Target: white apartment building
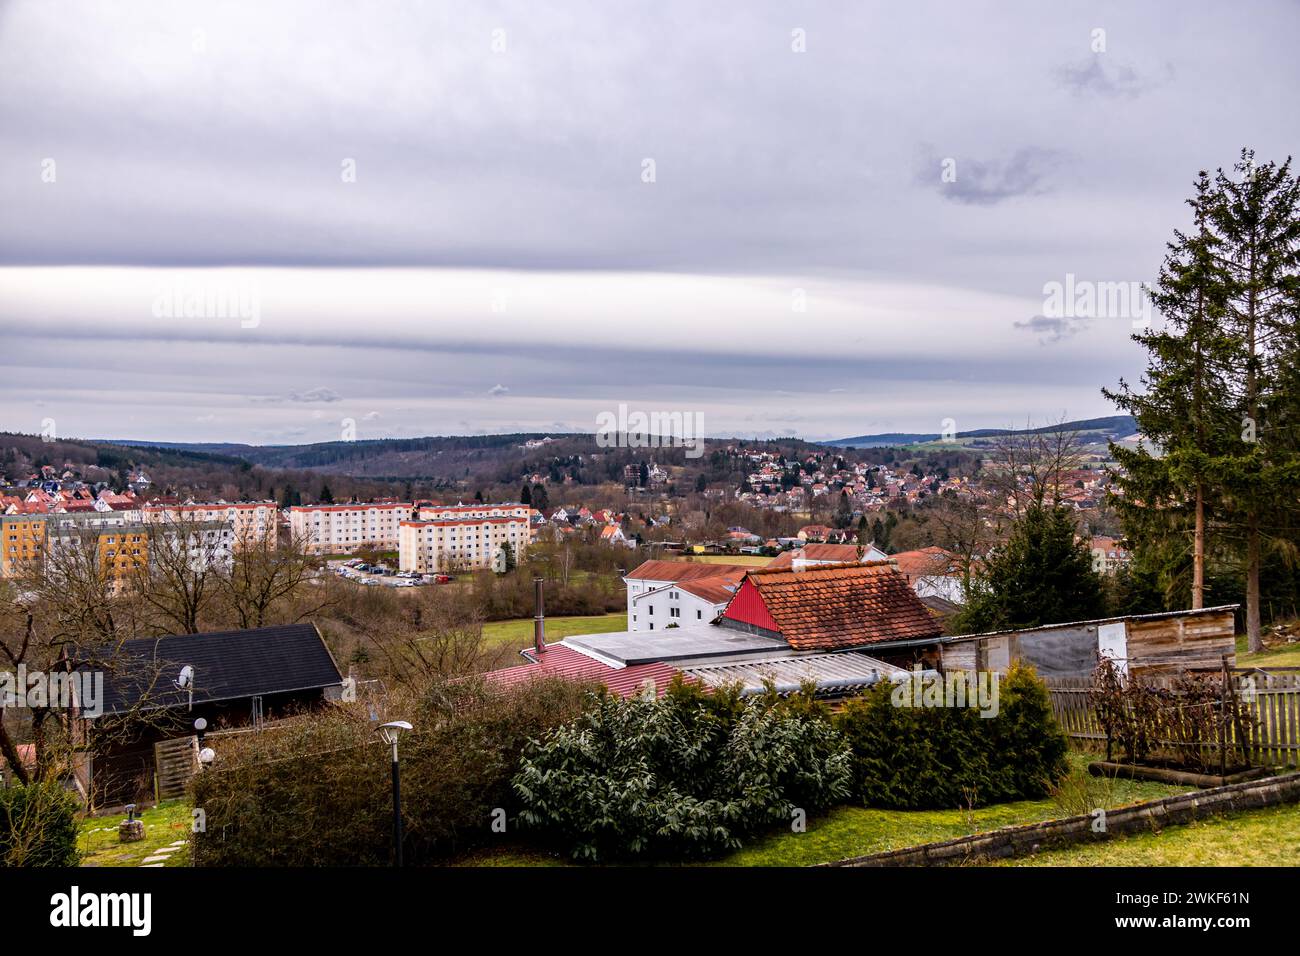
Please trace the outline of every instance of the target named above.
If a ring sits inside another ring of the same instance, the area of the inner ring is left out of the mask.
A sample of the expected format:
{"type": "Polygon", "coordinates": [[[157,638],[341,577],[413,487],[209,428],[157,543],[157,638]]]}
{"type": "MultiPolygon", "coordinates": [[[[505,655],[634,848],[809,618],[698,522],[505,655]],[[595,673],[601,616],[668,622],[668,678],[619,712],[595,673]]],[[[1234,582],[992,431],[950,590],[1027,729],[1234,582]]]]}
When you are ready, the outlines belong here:
{"type": "Polygon", "coordinates": [[[308,552],[318,554],[350,554],[365,545],[381,550],[395,550],[399,548],[400,524],[412,518],[413,505],[404,503],[352,503],[337,505],[294,506],[289,509],[290,532],[296,540],[303,541],[308,552]]]}
{"type": "MultiPolygon", "coordinates": [[[[441,520],[410,520],[401,522],[398,548],[400,570],[427,574],[440,572],[491,567],[494,558],[504,545],[509,544],[517,558],[522,557],[529,543],[530,523],[526,513],[522,516],[469,518],[441,520]]],[[[520,506],[527,513],[527,506],[520,506]]]]}
{"type": "Polygon", "coordinates": [[[191,501],[178,505],[146,505],[142,510],[142,521],[146,524],[181,521],[223,523],[230,527],[236,548],[246,542],[275,541],[278,530],[278,506],[271,501],[228,503],[223,501],[208,503],[196,503],[191,501]]]}

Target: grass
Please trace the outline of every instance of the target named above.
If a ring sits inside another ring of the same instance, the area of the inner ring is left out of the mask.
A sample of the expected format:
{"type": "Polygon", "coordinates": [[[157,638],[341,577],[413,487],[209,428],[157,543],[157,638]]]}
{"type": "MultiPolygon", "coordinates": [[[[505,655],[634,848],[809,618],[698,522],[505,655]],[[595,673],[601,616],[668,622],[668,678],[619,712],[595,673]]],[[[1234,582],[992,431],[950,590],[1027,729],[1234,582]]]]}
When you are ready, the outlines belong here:
{"type": "Polygon", "coordinates": [[[1236,667],[1254,666],[1269,667],[1300,666],[1300,643],[1288,645],[1256,653],[1248,653],[1246,647],[1246,637],[1242,635],[1236,638],[1236,667]]]}
{"type": "Polygon", "coordinates": [[[754,555],[686,555],[687,560],[703,563],[741,565],[748,566],[763,567],[770,563],[773,559],[769,557],[754,555]]]}
{"type": "Polygon", "coordinates": [[[1127,866],[1300,866],[1300,806],[1292,804],[1199,821],[1162,830],[1113,838],[1109,841],[1066,848],[1011,860],[998,861],[997,865],[1010,866],[1122,867],[1127,866]]]}
{"type": "MultiPolygon", "coordinates": [[[[144,810],[140,818],[145,823],[145,839],[131,843],[119,843],[117,833],[118,825],[127,818],[125,814],[82,818],[77,845],[82,853],[82,866],[126,867],[139,865],[158,850],[180,840],[188,840],[192,824],[190,806],[183,799],[164,802],[153,808],[144,810]]],[[[189,866],[188,847],[182,847],[168,857],[164,867],[189,866]]]]}
{"type": "MultiPolygon", "coordinates": [[[[1088,812],[1061,797],[1021,801],[968,810],[895,811],[843,805],[824,816],[809,820],[806,833],[780,832],[761,837],[741,849],[708,864],[724,866],[805,866],[935,841],[951,839],[1006,826],[1036,822],[1088,812]]],[[[1063,792],[1080,795],[1086,806],[1117,807],[1185,792],[1187,788],[1144,781],[1088,779],[1085,766],[1096,757],[1078,752],[1071,754],[1071,776],[1063,792]]],[[[567,858],[516,844],[481,849],[457,861],[458,865],[489,866],[551,866],[568,864],[567,858]]]]}
{"type": "MultiPolygon", "coordinates": [[[[884,810],[845,805],[823,817],[809,821],[807,832],[771,834],[716,862],[727,866],[803,866],[828,862],[930,842],[947,840],[1013,825],[1032,823],[1087,812],[1056,798],[1005,803],[974,809],[907,811],[884,810]]],[[[1096,805],[1112,808],[1185,792],[1188,788],[1145,781],[1095,780],[1087,787],[1096,805]]],[[[1071,779],[1062,790],[1078,793],[1085,787],[1086,765],[1096,757],[1076,752],[1071,755],[1071,779]]]]}
{"type": "MultiPolygon", "coordinates": [[[[626,630],[627,612],[620,611],[601,615],[546,617],[546,636],[549,643],[569,636],[626,630]]],[[[483,636],[488,645],[516,645],[523,647],[532,643],[534,618],[521,618],[511,620],[488,622],[483,625],[483,636]]]]}

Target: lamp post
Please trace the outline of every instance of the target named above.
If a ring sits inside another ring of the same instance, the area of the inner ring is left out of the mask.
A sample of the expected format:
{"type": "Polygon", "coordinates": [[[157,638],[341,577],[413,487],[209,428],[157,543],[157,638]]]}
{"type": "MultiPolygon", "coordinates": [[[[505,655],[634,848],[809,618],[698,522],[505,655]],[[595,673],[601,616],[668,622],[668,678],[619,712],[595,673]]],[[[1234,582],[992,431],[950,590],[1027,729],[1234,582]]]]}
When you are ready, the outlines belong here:
{"type": "Polygon", "coordinates": [[[394,856],[394,866],[400,868],[403,864],[402,839],[403,835],[401,814],[398,745],[399,736],[402,732],[412,730],[412,725],[405,721],[392,721],[381,725],[378,729],[384,741],[391,746],[391,763],[393,806],[394,856]]]}

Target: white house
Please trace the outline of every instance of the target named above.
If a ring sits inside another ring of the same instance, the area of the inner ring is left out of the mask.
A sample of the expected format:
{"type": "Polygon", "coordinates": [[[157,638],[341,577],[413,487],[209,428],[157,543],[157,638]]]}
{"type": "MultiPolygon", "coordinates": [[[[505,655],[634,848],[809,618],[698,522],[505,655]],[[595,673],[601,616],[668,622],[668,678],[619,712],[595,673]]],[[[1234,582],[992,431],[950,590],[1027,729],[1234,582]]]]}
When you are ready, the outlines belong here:
{"type": "Polygon", "coordinates": [[[724,609],[749,568],[736,565],[683,561],[652,560],[644,562],[624,578],[627,588],[627,627],[629,631],[662,630],[674,625],[681,626],[708,623],[724,609]]]}

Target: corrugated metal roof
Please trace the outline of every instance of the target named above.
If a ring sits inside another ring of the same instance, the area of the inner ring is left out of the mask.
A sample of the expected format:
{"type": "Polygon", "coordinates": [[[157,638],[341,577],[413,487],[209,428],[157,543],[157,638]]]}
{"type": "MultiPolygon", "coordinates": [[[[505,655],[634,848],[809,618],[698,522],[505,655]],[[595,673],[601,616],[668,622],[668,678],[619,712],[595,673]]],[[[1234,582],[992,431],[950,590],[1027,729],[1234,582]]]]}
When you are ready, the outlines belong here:
{"type": "Polygon", "coordinates": [[[810,679],[816,682],[819,696],[844,696],[873,685],[880,680],[906,676],[907,671],[862,653],[846,652],[697,666],[684,668],[686,674],[709,686],[718,687],[740,683],[745,694],[762,693],[765,679],[772,681],[779,693],[789,693],[799,690],[802,683],[810,679]]]}

